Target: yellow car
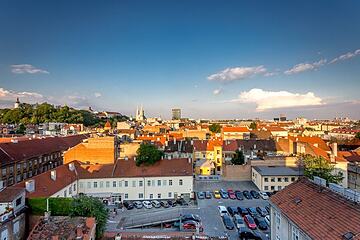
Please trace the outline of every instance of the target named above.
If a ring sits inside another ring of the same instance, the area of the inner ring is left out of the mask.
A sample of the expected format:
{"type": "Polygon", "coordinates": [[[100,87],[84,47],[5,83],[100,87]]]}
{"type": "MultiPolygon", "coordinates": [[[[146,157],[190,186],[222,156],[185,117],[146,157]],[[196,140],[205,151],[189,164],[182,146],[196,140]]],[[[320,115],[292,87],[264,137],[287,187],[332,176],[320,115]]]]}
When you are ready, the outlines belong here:
{"type": "Polygon", "coordinates": [[[220,199],[221,197],[221,196],[218,190],[214,191],[214,196],[216,199],[220,199]]]}

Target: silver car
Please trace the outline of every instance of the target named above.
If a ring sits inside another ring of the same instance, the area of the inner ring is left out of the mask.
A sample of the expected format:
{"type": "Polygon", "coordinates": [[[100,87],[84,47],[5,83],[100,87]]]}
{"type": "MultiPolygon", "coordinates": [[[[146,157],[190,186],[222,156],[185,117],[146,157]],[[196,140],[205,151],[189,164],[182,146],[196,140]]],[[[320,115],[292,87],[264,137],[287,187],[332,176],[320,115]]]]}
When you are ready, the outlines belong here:
{"type": "Polygon", "coordinates": [[[159,201],[155,200],[154,200],[150,203],[152,203],[153,207],[158,208],[162,207],[161,206],[159,201]]]}
{"type": "Polygon", "coordinates": [[[150,209],[152,208],[152,203],[149,201],[143,201],[142,203],[145,208],[150,209]]]}
{"type": "Polygon", "coordinates": [[[240,215],[237,214],[236,213],[233,217],[234,222],[237,229],[239,229],[245,227],[246,227],[245,223],[243,219],[240,215]]]}

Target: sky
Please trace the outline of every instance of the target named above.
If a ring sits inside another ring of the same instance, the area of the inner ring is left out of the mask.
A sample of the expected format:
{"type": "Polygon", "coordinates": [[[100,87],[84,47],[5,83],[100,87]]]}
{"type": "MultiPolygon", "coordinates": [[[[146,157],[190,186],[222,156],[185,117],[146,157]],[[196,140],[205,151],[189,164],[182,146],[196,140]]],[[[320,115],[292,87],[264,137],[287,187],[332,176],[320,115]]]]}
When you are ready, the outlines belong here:
{"type": "Polygon", "coordinates": [[[46,102],[86,109],[90,106],[95,110],[117,111],[127,115],[134,115],[137,105],[143,105],[147,117],[170,118],[172,108],[182,108],[182,117],[214,119],[236,119],[252,118],[271,119],[284,113],[288,118],[305,117],[313,119],[341,117],[360,118],[360,0],[331,0],[271,1],[263,0],[235,1],[189,0],[139,1],[94,1],[36,1],[1,0],[0,8],[0,107],[11,107],[18,96],[21,102],[46,102]]]}

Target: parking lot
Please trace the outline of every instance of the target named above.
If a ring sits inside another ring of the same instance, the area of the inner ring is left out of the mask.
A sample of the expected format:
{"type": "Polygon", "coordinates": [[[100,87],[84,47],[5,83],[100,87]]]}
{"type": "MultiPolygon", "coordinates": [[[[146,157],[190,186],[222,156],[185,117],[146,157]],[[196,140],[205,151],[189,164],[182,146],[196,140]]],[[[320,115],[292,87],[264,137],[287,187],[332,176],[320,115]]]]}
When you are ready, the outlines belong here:
{"type": "MultiPolygon", "coordinates": [[[[244,200],[230,199],[215,199],[213,193],[211,199],[198,199],[194,202],[192,200],[188,206],[182,206],[178,205],[174,207],[164,208],[157,208],[147,209],[145,208],[128,210],[124,208],[120,210],[119,209],[117,214],[111,213],[107,225],[107,231],[154,231],[153,226],[137,229],[132,228],[145,224],[144,225],[180,218],[178,217],[185,214],[196,214],[200,216],[201,220],[201,224],[204,230],[203,233],[206,235],[216,237],[226,236],[230,239],[239,239],[237,229],[230,230],[226,229],[218,209],[218,206],[233,207],[242,207],[246,208],[253,207],[264,207],[268,205],[268,201],[261,199],[248,199],[244,198],[244,200]]],[[[194,181],[194,193],[208,191],[214,192],[214,190],[224,189],[241,190],[241,191],[248,190],[258,190],[252,182],[248,181],[240,181],[234,182],[222,181],[218,182],[200,181],[194,181]]],[[[253,231],[259,232],[263,240],[268,239],[269,229],[265,231],[257,229],[253,231]]],[[[155,230],[160,231],[178,230],[178,228],[162,228],[158,226],[155,230]]]]}
{"type": "MultiPolygon", "coordinates": [[[[227,207],[231,206],[238,207],[243,207],[247,208],[252,207],[264,207],[269,204],[267,200],[259,199],[246,199],[242,200],[222,199],[216,199],[213,197],[210,199],[204,199],[198,200],[199,214],[202,219],[204,229],[204,233],[210,236],[222,236],[227,235],[231,239],[239,239],[238,234],[236,229],[232,230],[227,230],[223,223],[222,219],[220,215],[217,207],[220,205],[227,207]]],[[[221,182],[196,182],[194,187],[196,192],[201,191],[211,191],[218,190],[222,188],[226,190],[228,189],[239,190],[258,190],[255,185],[251,182],[246,181],[234,182],[227,182],[223,181],[221,182]]],[[[265,231],[259,230],[254,230],[260,233],[263,239],[267,239],[266,234],[269,234],[269,230],[265,231]]]]}

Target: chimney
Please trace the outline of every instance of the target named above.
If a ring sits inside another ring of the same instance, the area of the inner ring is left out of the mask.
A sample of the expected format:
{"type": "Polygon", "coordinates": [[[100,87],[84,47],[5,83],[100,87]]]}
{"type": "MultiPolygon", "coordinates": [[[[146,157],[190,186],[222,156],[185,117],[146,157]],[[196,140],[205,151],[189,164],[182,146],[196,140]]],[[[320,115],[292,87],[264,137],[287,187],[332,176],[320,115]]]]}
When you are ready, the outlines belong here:
{"type": "Polygon", "coordinates": [[[83,232],[82,225],[78,225],[76,229],[76,239],[83,239],[83,232]]]}
{"type": "Polygon", "coordinates": [[[337,148],[337,143],[335,142],[333,143],[332,144],[332,153],[335,157],[339,156],[337,154],[338,151],[337,148]]]}
{"type": "Polygon", "coordinates": [[[55,181],[56,179],[56,170],[51,170],[51,179],[55,181]]]}
{"type": "Polygon", "coordinates": [[[70,171],[74,171],[75,169],[74,163],[72,162],[71,164],[70,162],[68,166],[70,171]]]}
{"type": "Polygon", "coordinates": [[[35,190],[35,180],[33,179],[26,181],[25,184],[26,191],[30,192],[34,192],[35,190]]]}
{"type": "Polygon", "coordinates": [[[191,164],[191,161],[192,163],[190,156],[188,159],[188,163],[191,164]]]}

